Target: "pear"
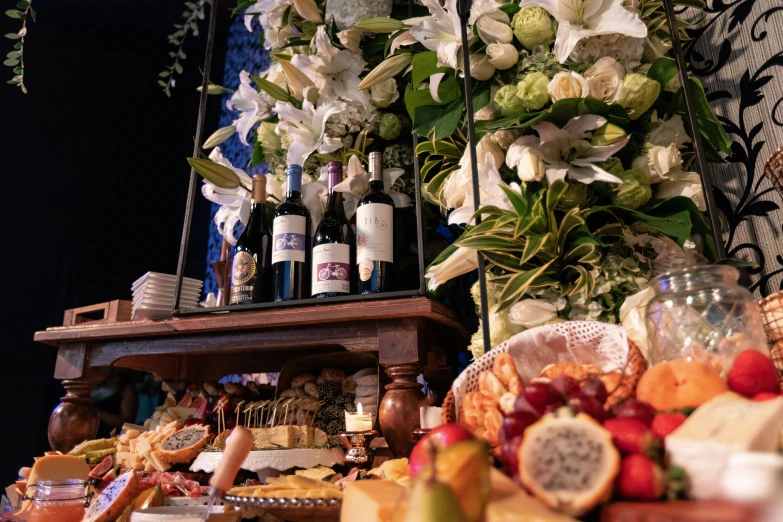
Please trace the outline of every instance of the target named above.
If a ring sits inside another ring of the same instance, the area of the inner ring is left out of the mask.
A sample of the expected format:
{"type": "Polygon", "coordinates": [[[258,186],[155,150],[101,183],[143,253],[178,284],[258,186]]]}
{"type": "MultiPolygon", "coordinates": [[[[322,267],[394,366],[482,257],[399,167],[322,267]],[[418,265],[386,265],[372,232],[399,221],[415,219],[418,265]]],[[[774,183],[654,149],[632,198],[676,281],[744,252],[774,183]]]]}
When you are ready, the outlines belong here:
{"type": "MultiPolygon", "coordinates": [[[[435,462],[435,470],[438,480],[450,486],[468,522],[477,522],[481,520],[490,496],[490,461],[489,448],[485,441],[475,440],[458,442],[438,453],[435,462]]],[[[431,467],[425,471],[425,475],[432,475],[431,467]]]]}
{"type": "Polygon", "coordinates": [[[427,477],[422,477],[414,483],[408,503],[408,508],[401,522],[469,522],[459,504],[459,500],[450,486],[437,481],[431,475],[427,477]]]}

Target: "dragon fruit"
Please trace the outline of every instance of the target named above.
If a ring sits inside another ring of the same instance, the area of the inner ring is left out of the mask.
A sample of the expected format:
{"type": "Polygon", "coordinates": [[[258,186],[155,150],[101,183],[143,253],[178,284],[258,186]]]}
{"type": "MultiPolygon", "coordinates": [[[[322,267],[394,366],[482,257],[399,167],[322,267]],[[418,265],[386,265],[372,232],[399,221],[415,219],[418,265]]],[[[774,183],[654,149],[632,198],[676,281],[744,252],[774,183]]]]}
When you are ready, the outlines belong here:
{"type": "Polygon", "coordinates": [[[580,516],[602,502],[609,500],[612,492],[613,482],[619,471],[620,457],[612,442],[611,434],[590,417],[582,413],[575,415],[567,408],[562,408],[546,416],[526,429],[519,451],[519,474],[522,482],[528,490],[549,506],[574,516],[580,516]]]}
{"type": "Polygon", "coordinates": [[[202,448],[206,446],[210,433],[208,425],[191,425],[168,436],[161,443],[159,453],[161,457],[169,463],[173,464],[190,462],[199,454],[202,448]]]}
{"type": "Polygon", "coordinates": [[[110,522],[116,520],[130,504],[137,495],[138,485],[138,480],[135,472],[131,470],[120,476],[101,491],[100,495],[93,501],[87,509],[82,522],[110,522]]]}

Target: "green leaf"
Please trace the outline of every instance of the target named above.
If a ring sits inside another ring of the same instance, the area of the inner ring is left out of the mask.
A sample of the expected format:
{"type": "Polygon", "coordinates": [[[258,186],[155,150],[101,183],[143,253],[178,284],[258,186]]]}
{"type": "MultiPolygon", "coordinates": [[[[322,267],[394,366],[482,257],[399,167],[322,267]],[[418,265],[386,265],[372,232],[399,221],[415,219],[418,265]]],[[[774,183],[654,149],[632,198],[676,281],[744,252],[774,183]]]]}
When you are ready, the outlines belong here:
{"type": "Polygon", "coordinates": [[[22,42],[18,42],[14,45],[14,49],[18,50],[22,49],[23,45],[22,42]]]}
{"type": "Polygon", "coordinates": [[[432,153],[443,156],[445,158],[451,158],[458,159],[462,157],[464,150],[461,150],[455,145],[452,142],[443,140],[434,140],[433,143],[434,148],[432,153]]]}
{"type": "Polygon", "coordinates": [[[19,75],[23,73],[23,68],[21,67],[17,67],[13,69],[14,74],[19,75]]]}
{"type": "Polygon", "coordinates": [[[563,263],[570,265],[578,263],[585,264],[595,265],[600,262],[602,257],[600,252],[597,251],[597,246],[593,244],[581,244],[570,250],[563,259],[563,263]]]}
{"type": "Polygon", "coordinates": [[[254,140],[254,145],[253,150],[251,156],[251,167],[256,167],[264,162],[264,155],[263,148],[260,142],[254,140]]]}
{"type": "Polygon", "coordinates": [[[433,99],[428,89],[420,90],[414,90],[408,89],[405,94],[405,102],[408,113],[412,120],[414,119],[414,114],[417,107],[428,105],[444,105],[449,103],[461,96],[461,91],[458,83],[455,77],[451,76],[449,78],[441,82],[438,88],[438,94],[443,103],[439,104],[433,99]]]}
{"type": "Polygon", "coordinates": [[[158,85],[160,85],[162,87],[166,88],[168,87],[168,83],[164,81],[160,80],[157,81],[158,85]]]}
{"type": "Polygon", "coordinates": [[[217,187],[229,190],[234,190],[242,185],[240,179],[236,173],[230,169],[224,166],[207,159],[195,158],[187,158],[188,162],[194,170],[208,181],[217,187]]]}
{"type": "Polygon", "coordinates": [[[661,87],[661,91],[664,91],[667,85],[677,76],[678,72],[677,66],[674,59],[666,57],[661,57],[653,63],[647,74],[648,77],[659,82],[661,87]]]}
{"type": "Polygon", "coordinates": [[[563,218],[557,231],[557,251],[559,254],[563,254],[565,250],[565,245],[570,233],[578,227],[585,223],[585,221],[580,214],[579,208],[575,207],[568,211],[568,212],[563,218]]]}
{"type": "Polygon", "coordinates": [[[18,19],[22,19],[24,16],[24,12],[12,9],[10,10],[5,11],[5,13],[8,17],[18,19]]]}
{"type": "Polygon", "coordinates": [[[13,67],[19,64],[21,62],[17,59],[8,59],[3,62],[3,65],[9,66],[13,67]]]}
{"type": "Polygon", "coordinates": [[[7,58],[12,59],[17,59],[21,57],[22,53],[19,51],[12,51],[7,54],[7,58]]]}
{"type": "Polygon", "coordinates": [[[413,121],[414,123],[413,130],[423,136],[428,135],[430,131],[434,130],[434,138],[438,139],[450,137],[455,131],[463,114],[465,103],[460,97],[445,105],[426,105],[415,108],[413,121]]]}
{"type": "Polygon", "coordinates": [[[490,82],[478,82],[478,81],[473,84],[472,96],[474,110],[476,112],[485,107],[490,103],[490,82]]]}
{"type": "Polygon", "coordinates": [[[176,73],[181,74],[183,73],[183,67],[177,62],[176,61],[173,65],[173,68],[176,73]]]}
{"type": "Polygon", "coordinates": [[[412,63],[412,79],[413,89],[418,89],[419,85],[433,74],[449,71],[447,67],[437,67],[437,54],[433,51],[428,51],[415,54],[412,63]]]}
{"type": "Polygon", "coordinates": [[[17,8],[24,10],[30,5],[28,1],[26,0],[22,0],[17,3],[17,8]]]}
{"type": "Polygon", "coordinates": [[[549,261],[538,267],[515,275],[507,283],[498,299],[498,305],[497,312],[503,311],[509,308],[518,301],[533,282],[549,268],[553,261],[549,261]]]}
{"type": "Polygon", "coordinates": [[[250,75],[258,87],[276,100],[286,102],[290,102],[292,98],[290,94],[280,87],[273,83],[263,78],[254,75],[250,75]]]}
{"type": "Polygon", "coordinates": [[[37,15],[36,11],[32,8],[30,8],[29,12],[33,22],[36,22],[37,20],[37,15]]]}
{"type": "Polygon", "coordinates": [[[731,138],[726,131],[711,108],[708,101],[703,87],[700,81],[696,78],[689,78],[692,96],[694,102],[701,134],[706,141],[714,145],[718,149],[725,154],[730,155],[732,142],[731,138]]]}
{"type": "Polygon", "coordinates": [[[166,70],[168,71],[163,71],[159,73],[159,77],[167,77],[171,75],[171,71],[170,71],[166,70]]]}
{"type": "Polygon", "coordinates": [[[505,270],[516,272],[524,271],[525,267],[520,262],[518,257],[511,254],[500,252],[482,251],[482,255],[491,263],[505,270]]]}
{"type": "Polygon", "coordinates": [[[4,36],[8,39],[14,40],[22,38],[21,37],[19,34],[15,33],[8,33],[4,36]]]}
{"type": "Polygon", "coordinates": [[[187,57],[187,55],[180,49],[178,53],[179,58],[184,59],[188,58],[187,57]]]}
{"type": "Polygon", "coordinates": [[[509,15],[510,19],[520,10],[520,6],[516,3],[510,3],[508,4],[502,5],[499,9],[509,15]]]}
{"type": "Polygon", "coordinates": [[[480,250],[501,251],[507,251],[514,252],[519,251],[524,248],[524,242],[520,240],[514,240],[501,236],[490,235],[490,234],[473,237],[467,237],[463,236],[455,242],[459,246],[480,250]]]}
{"type": "Polygon", "coordinates": [[[540,253],[551,236],[547,233],[546,235],[528,236],[520,261],[525,263],[531,260],[540,253]]]}
{"type": "Polygon", "coordinates": [[[513,190],[509,187],[505,185],[499,185],[501,189],[505,193],[516,212],[520,217],[526,216],[528,212],[528,207],[527,200],[513,190]]]}

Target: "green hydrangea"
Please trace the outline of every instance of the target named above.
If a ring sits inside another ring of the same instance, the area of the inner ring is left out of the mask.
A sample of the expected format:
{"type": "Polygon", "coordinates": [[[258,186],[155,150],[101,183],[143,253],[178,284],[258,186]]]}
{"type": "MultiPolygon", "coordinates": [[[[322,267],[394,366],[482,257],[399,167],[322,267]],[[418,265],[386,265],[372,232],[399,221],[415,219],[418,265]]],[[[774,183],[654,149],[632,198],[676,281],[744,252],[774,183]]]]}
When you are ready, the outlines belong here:
{"type": "Polygon", "coordinates": [[[610,173],[618,176],[624,172],[624,169],[621,162],[617,157],[611,157],[605,161],[598,163],[597,166],[610,173]]]}
{"type": "Polygon", "coordinates": [[[389,140],[396,139],[400,134],[402,125],[398,116],[393,113],[385,113],[381,119],[379,127],[379,134],[382,139],[389,140]]]}
{"type": "Polygon", "coordinates": [[[528,50],[532,50],[535,46],[540,45],[549,46],[554,42],[558,27],[558,23],[551,17],[547,11],[540,7],[525,7],[516,13],[512,21],[512,26],[515,36],[523,46],[528,50]]]}
{"type": "Polygon", "coordinates": [[[630,209],[635,209],[647,203],[651,197],[651,190],[647,176],[641,169],[629,169],[617,176],[624,182],[616,188],[611,197],[613,204],[630,209]]]}
{"type": "Polygon", "coordinates": [[[503,117],[511,117],[520,116],[527,111],[526,107],[521,98],[517,97],[517,86],[512,84],[501,87],[497,92],[494,99],[495,102],[498,106],[503,117]]]}
{"type": "Polygon", "coordinates": [[[525,76],[517,85],[517,97],[521,99],[524,106],[528,111],[535,111],[540,109],[550,101],[550,96],[548,90],[549,78],[544,74],[540,72],[534,72],[525,76]]]}
{"type": "Polygon", "coordinates": [[[588,185],[578,182],[568,182],[569,187],[557,203],[557,207],[562,210],[567,210],[579,206],[584,206],[590,199],[590,189],[588,185]]]}
{"type": "Polygon", "coordinates": [[[625,108],[631,120],[636,120],[650,108],[658,98],[660,91],[660,83],[648,77],[637,73],[630,73],[625,75],[623,82],[623,91],[618,103],[625,108]]]}

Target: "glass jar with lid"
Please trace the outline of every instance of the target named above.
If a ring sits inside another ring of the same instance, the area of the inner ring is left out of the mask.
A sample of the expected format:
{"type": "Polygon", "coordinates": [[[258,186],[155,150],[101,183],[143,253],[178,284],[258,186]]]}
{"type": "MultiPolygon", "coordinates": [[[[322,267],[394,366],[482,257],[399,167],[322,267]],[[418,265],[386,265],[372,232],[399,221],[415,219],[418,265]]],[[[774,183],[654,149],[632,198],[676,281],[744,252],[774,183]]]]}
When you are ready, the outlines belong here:
{"type": "Polygon", "coordinates": [[[650,286],[655,295],[646,307],[646,324],[649,343],[649,358],[651,364],[677,358],[693,359],[706,363],[720,372],[724,378],[739,351],[754,349],[769,353],[758,304],[752,294],[738,283],[739,273],[734,267],[715,265],[688,268],[662,274],[651,281],[650,286]]]}
{"type": "Polygon", "coordinates": [[[85,509],[89,505],[92,494],[88,483],[81,480],[65,480],[61,481],[40,481],[28,487],[24,497],[25,500],[33,500],[27,522],[81,522],[84,517],[85,509]]]}

